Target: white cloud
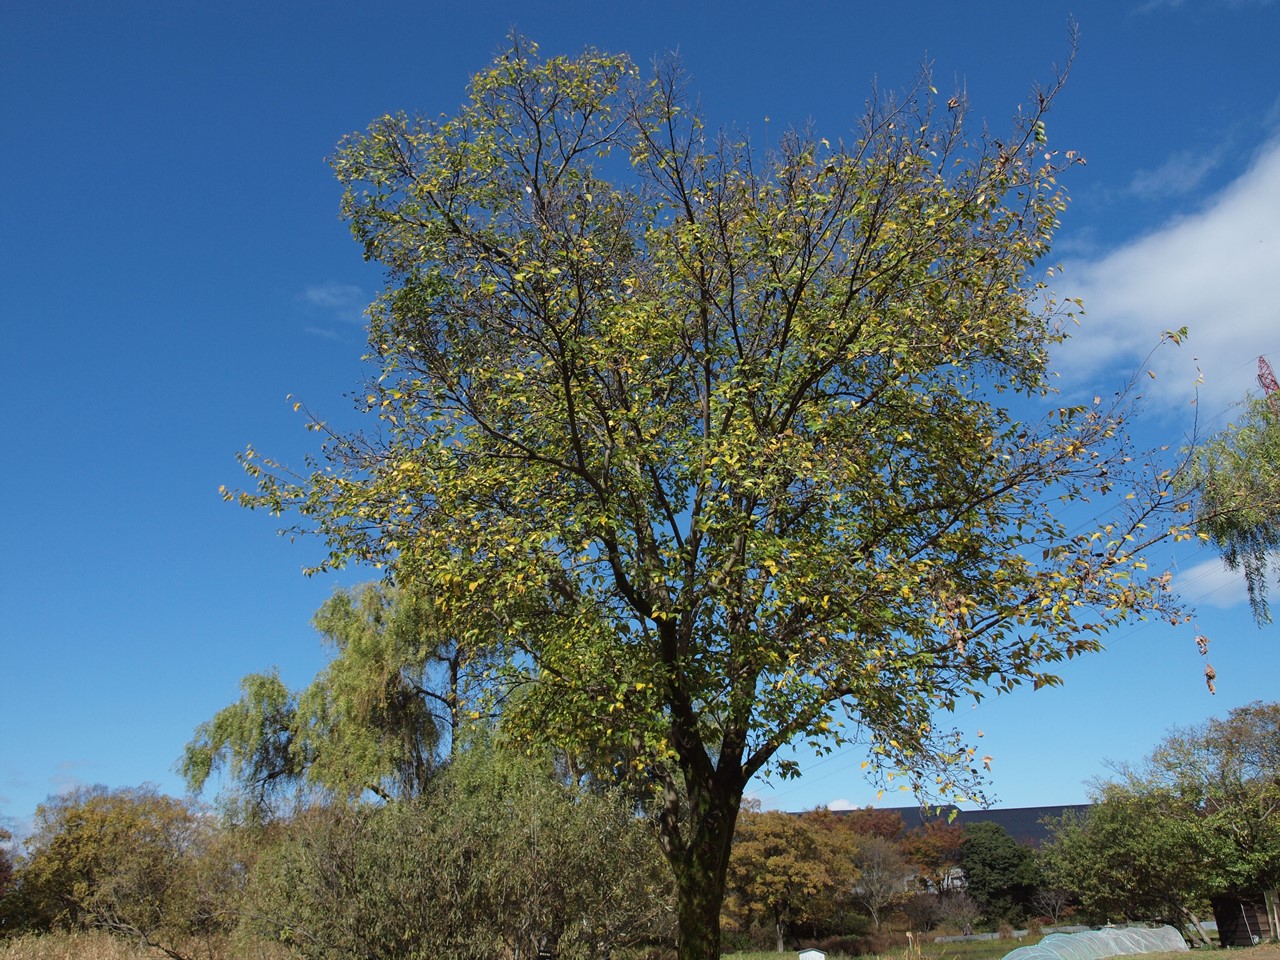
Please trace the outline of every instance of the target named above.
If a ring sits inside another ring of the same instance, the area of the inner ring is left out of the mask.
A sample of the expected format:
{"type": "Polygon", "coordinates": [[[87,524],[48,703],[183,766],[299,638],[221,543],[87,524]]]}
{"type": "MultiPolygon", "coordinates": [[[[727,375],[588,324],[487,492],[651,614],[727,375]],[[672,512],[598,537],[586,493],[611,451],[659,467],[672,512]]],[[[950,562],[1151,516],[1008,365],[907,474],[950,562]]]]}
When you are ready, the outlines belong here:
{"type": "Polygon", "coordinates": [[[830,801],[826,804],[827,808],[833,811],[844,811],[860,809],[860,807],[846,799],[842,798],[838,798],[830,801]]]}
{"type": "Polygon", "coordinates": [[[1156,230],[1098,258],[1068,261],[1052,283],[1059,297],[1082,297],[1087,311],[1075,336],[1054,354],[1065,394],[1110,393],[1141,365],[1165,331],[1187,326],[1191,334],[1182,347],[1163,347],[1149,361],[1158,378],[1142,392],[1170,412],[1185,411],[1196,396],[1196,375],[1204,374],[1199,396],[1202,425],[1210,422],[1255,387],[1256,357],[1262,353],[1280,361],[1280,309],[1276,299],[1275,280],[1280,250],[1280,138],[1264,146],[1247,170],[1197,211],[1178,216],[1156,230]]]}

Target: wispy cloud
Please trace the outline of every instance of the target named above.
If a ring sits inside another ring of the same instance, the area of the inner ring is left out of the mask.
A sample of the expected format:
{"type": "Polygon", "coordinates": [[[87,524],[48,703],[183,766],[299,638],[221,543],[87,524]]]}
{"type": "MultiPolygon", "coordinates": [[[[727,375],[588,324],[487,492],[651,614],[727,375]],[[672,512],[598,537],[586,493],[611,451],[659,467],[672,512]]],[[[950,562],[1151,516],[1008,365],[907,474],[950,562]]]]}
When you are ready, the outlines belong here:
{"type": "Polygon", "coordinates": [[[58,763],[54,773],[49,779],[49,784],[53,793],[58,794],[66,794],[80,787],[88,785],[88,781],[84,780],[77,772],[93,765],[89,761],[77,760],[67,760],[58,763]]]}
{"type": "Polygon", "coordinates": [[[1174,218],[1151,233],[1099,257],[1068,262],[1053,286],[1060,296],[1082,296],[1087,313],[1074,337],[1054,354],[1066,393],[1109,392],[1142,363],[1165,331],[1187,326],[1191,337],[1181,348],[1164,347],[1151,358],[1150,368],[1158,377],[1144,392],[1170,412],[1186,411],[1197,394],[1197,375],[1204,375],[1198,392],[1202,421],[1218,416],[1253,387],[1256,357],[1263,353],[1280,360],[1280,308],[1276,307],[1275,274],[1280,248],[1280,141],[1279,137],[1262,148],[1247,170],[1199,209],[1174,218]]]}
{"type": "MultiPolygon", "coordinates": [[[[22,817],[0,816],[0,827],[9,831],[12,839],[6,843],[0,843],[0,847],[6,847],[13,853],[19,852],[22,842],[34,833],[34,820],[30,817],[22,817]]],[[[0,804],[8,802],[8,798],[0,797],[0,804]]]]}
{"type": "MultiPolygon", "coordinates": [[[[1271,6],[1276,0],[1202,0],[1198,5],[1213,7],[1225,7],[1229,9],[1238,9],[1252,7],[1261,8],[1271,6]]],[[[1149,0],[1135,9],[1138,14],[1149,14],[1165,9],[1178,9],[1189,5],[1187,0],[1149,0]]]]}
{"type": "Polygon", "coordinates": [[[344,310],[354,307],[363,309],[365,298],[362,290],[359,286],[335,283],[326,283],[306,288],[302,294],[302,298],[311,305],[323,308],[344,310]]]}
{"type": "Polygon", "coordinates": [[[364,312],[371,299],[361,287],[349,284],[328,282],[308,287],[299,294],[298,299],[315,321],[304,328],[309,335],[336,340],[345,338],[345,332],[332,325],[339,324],[343,327],[362,327],[365,321],[364,312]]]}
{"type": "Polygon", "coordinates": [[[1203,154],[1193,151],[1180,151],[1155,169],[1138,171],[1131,180],[1128,192],[1142,199],[1160,199],[1185,195],[1199,187],[1205,179],[1221,162],[1225,152],[1222,147],[1203,154]]]}

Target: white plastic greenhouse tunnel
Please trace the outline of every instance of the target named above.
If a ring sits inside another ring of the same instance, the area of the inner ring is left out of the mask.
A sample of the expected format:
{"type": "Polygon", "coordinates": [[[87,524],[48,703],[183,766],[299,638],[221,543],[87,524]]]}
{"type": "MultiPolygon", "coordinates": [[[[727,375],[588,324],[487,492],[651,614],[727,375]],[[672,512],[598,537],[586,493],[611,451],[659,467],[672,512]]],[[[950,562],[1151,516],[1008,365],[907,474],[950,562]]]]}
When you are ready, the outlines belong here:
{"type": "Polygon", "coordinates": [[[1111,957],[1158,952],[1187,951],[1188,947],[1182,935],[1173,926],[1107,928],[1070,934],[1050,934],[1036,944],[1017,948],[1006,955],[1004,960],[1100,960],[1111,957]]]}

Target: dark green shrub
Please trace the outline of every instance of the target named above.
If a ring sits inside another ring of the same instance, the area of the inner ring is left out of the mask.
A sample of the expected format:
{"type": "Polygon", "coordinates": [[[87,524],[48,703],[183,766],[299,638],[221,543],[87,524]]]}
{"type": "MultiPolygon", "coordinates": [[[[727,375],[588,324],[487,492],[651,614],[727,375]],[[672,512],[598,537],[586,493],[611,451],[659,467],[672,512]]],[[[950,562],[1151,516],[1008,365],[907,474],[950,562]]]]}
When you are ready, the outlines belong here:
{"type": "Polygon", "coordinates": [[[556,951],[563,958],[598,956],[615,946],[663,937],[670,920],[664,872],[650,827],[615,797],[570,788],[552,777],[550,764],[481,747],[463,754],[423,798],[380,806],[340,806],[301,813],[261,857],[251,879],[246,923],[251,932],[287,942],[305,960],[332,960],[353,956],[407,960],[445,956],[462,959],[556,951]]]}

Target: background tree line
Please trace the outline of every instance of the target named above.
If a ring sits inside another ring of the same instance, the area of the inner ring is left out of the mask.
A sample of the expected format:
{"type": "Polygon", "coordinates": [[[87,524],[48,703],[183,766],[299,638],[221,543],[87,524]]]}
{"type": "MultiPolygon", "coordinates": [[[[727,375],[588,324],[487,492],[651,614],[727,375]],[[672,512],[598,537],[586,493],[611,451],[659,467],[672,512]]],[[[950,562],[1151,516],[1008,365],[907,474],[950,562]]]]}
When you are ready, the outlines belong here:
{"type": "MultiPolygon", "coordinates": [[[[513,750],[472,729],[419,788],[386,801],[375,793],[320,792],[300,779],[291,802],[268,809],[224,802],[222,814],[151,790],[84,788],[52,799],[40,808],[24,857],[0,857],[0,912],[5,932],[96,928],[161,950],[173,958],[219,957],[256,943],[296,957],[589,957],[659,953],[674,946],[674,910],[649,809],[612,785],[576,774],[562,758],[513,750]]],[[[728,947],[784,948],[813,943],[850,953],[884,949],[901,930],[963,932],[1060,921],[1170,921],[1195,938],[1211,898],[1225,893],[1274,899],[1280,864],[1280,704],[1255,704],[1200,727],[1172,733],[1145,761],[1119,769],[1116,779],[1097,785],[1096,803],[1085,813],[1048,821],[1050,839],[1036,851],[988,820],[961,827],[939,818],[908,831],[894,810],[743,811],[735,833],[722,920],[728,947]]]]}
{"type": "Polygon", "coordinates": [[[748,810],[741,815],[732,851],[724,924],[729,943],[783,949],[804,942],[852,954],[877,952],[898,941],[905,930],[927,933],[942,928],[964,934],[981,925],[994,929],[1034,917],[1034,895],[1041,883],[1033,849],[1016,841],[999,825],[983,821],[962,827],[937,817],[909,831],[897,811],[865,809],[838,812],[822,808],[802,814],[748,810]]]}
{"type": "MultiPolygon", "coordinates": [[[[462,748],[419,795],[392,800],[331,798],[267,819],[231,821],[196,804],[144,789],[81,789],[46,802],[0,907],[5,932],[96,929],[161,950],[174,959],[218,957],[266,944],[297,957],[597,957],[618,954],[660,954],[675,947],[672,902],[651,819],[617,791],[570,784],[563,765],[481,742],[462,748]]],[[[876,935],[892,926],[930,929],[948,922],[958,930],[980,920],[982,894],[944,889],[954,868],[992,876],[984,833],[935,822],[908,832],[893,811],[816,811],[805,814],[749,811],[742,816],[734,845],[724,923],[738,947],[760,941],[781,949],[804,940],[855,950],[890,942],[876,935]]],[[[1008,902],[992,898],[992,923],[1018,916],[1008,902]]],[[[1002,843],[1030,855],[1005,834],[1002,843]]]]}

